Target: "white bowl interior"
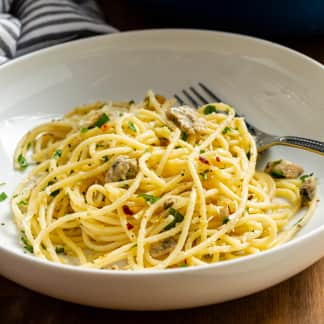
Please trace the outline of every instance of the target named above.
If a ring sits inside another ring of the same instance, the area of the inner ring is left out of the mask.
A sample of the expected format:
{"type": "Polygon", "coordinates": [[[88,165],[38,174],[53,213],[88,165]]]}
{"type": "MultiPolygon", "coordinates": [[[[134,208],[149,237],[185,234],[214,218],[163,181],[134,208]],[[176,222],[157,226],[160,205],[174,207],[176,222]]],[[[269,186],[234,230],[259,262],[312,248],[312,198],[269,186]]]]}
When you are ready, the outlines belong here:
{"type": "MultiPolygon", "coordinates": [[[[7,182],[0,189],[10,195],[17,184],[26,174],[14,171],[12,167],[12,156],[19,138],[33,126],[66,112],[75,106],[97,100],[141,100],[149,88],[168,97],[200,81],[208,85],[224,100],[246,115],[248,119],[260,128],[272,133],[305,136],[324,140],[322,92],[324,88],[323,68],[302,56],[281,47],[249,38],[219,33],[180,31],[151,31],[138,33],[135,38],[132,33],[116,36],[100,37],[62,46],[23,58],[0,69],[0,181],[7,182]]],[[[318,193],[324,200],[324,162],[321,156],[295,149],[279,147],[270,150],[262,160],[277,158],[286,158],[304,166],[307,172],[313,172],[320,179],[318,193]]],[[[0,204],[0,246],[21,254],[23,252],[18,239],[16,230],[11,218],[8,199],[0,204]]],[[[324,204],[319,203],[313,218],[297,236],[301,236],[324,225],[324,204]]]]}

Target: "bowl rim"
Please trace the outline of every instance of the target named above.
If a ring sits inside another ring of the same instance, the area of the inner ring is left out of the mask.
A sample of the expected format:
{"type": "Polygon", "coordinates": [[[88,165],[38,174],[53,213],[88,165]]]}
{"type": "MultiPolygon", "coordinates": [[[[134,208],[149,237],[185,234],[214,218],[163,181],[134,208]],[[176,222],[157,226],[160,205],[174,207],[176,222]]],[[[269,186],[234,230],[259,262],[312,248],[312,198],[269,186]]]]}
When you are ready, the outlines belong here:
{"type": "MultiPolygon", "coordinates": [[[[77,271],[81,274],[93,274],[101,276],[123,276],[140,277],[145,276],[176,275],[188,272],[205,271],[221,269],[247,263],[268,257],[274,254],[285,251],[295,246],[302,244],[307,241],[320,235],[324,235],[324,224],[319,227],[314,229],[279,246],[254,254],[223,261],[211,264],[167,269],[141,269],[132,271],[128,270],[93,269],[75,265],[61,264],[39,258],[27,253],[20,254],[5,246],[0,245],[0,252],[9,254],[14,257],[25,261],[40,267],[50,268],[54,271],[73,272],[77,271]]],[[[154,29],[136,30],[124,32],[93,36],[88,38],[75,40],[42,49],[16,58],[0,67],[0,73],[4,70],[9,69],[37,57],[49,55],[50,57],[57,52],[67,48],[71,49],[76,46],[85,46],[88,44],[99,42],[105,40],[113,42],[115,38],[120,38],[135,37],[139,34],[141,35],[178,33],[179,34],[196,34],[200,33],[207,34],[213,34],[223,38],[230,38],[253,42],[265,46],[281,50],[297,57],[311,64],[315,65],[324,72],[324,65],[312,58],[295,50],[268,40],[265,40],[257,37],[228,32],[198,29],[165,28],[167,29],[154,29]]]]}

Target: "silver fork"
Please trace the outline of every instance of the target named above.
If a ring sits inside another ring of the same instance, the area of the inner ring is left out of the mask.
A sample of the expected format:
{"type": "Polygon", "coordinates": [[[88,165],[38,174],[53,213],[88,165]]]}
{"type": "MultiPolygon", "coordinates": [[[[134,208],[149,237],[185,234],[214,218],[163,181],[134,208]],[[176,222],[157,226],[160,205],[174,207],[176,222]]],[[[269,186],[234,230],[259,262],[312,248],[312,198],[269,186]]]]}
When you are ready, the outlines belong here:
{"type": "MultiPolygon", "coordinates": [[[[255,138],[257,147],[259,152],[265,151],[272,146],[277,145],[283,145],[290,146],[310,151],[324,155],[324,142],[316,140],[301,137],[293,136],[279,136],[266,133],[262,131],[253,125],[245,119],[245,122],[249,131],[255,138]]],[[[210,97],[214,102],[223,102],[220,98],[205,85],[203,83],[199,82],[200,91],[193,87],[189,87],[190,92],[184,89],[182,92],[185,98],[196,108],[201,106],[200,101],[203,105],[208,103],[212,100],[205,99],[210,97]]],[[[181,105],[185,104],[185,100],[182,99],[179,95],[175,94],[174,96],[181,105]]],[[[243,117],[242,115],[236,111],[236,116],[243,117]]]]}

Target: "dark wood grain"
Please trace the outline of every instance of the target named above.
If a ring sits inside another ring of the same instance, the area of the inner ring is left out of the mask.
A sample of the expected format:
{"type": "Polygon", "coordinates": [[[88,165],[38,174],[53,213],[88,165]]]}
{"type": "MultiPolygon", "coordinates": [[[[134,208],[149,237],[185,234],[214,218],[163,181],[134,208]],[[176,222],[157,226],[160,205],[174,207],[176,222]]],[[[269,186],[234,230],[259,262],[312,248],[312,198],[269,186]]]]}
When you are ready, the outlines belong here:
{"type": "MultiPolygon", "coordinates": [[[[35,293],[1,277],[0,278],[0,323],[22,323],[27,324],[41,323],[45,324],[60,323],[139,323],[143,324],[148,323],[160,324],[173,323],[186,324],[197,323],[262,324],[324,324],[324,258],[322,260],[296,276],[274,287],[253,295],[221,304],[186,310],[159,312],[127,312],[99,309],[77,305],[61,301],[35,293]]],[[[123,30],[139,28],[156,27],[153,21],[149,21],[139,13],[134,16],[131,7],[123,7],[123,1],[102,1],[101,2],[111,23],[123,30]]],[[[308,39],[274,39],[278,42],[300,51],[324,63],[324,37],[308,39]]]]}
{"type": "Polygon", "coordinates": [[[324,259],[300,274],[272,288],[250,296],[221,304],[185,310],[158,312],[135,312],[100,309],[78,305],[61,301],[35,293],[16,284],[0,277],[0,323],[44,323],[133,323],[152,323],[156,324],[177,323],[181,324],[200,323],[209,324],[213,323],[246,324],[282,324],[305,324],[309,323],[320,324],[324,323],[324,259]]]}

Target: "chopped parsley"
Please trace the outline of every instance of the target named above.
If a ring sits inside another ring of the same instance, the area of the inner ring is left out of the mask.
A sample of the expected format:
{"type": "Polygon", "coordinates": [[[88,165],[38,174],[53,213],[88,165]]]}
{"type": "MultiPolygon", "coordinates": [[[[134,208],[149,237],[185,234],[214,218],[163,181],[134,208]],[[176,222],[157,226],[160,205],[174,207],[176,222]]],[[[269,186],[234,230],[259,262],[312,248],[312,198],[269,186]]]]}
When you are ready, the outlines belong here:
{"type": "Polygon", "coordinates": [[[30,243],[26,236],[25,232],[23,231],[21,231],[21,240],[24,246],[24,249],[29,252],[32,253],[33,253],[33,247],[30,243]]]}
{"type": "Polygon", "coordinates": [[[207,169],[199,174],[201,175],[201,176],[203,180],[208,180],[208,174],[209,170],[207,169]]]}
{"type": "Polygon", "coordinates": [[[108,162],[109,161],[109,157],[106,155],[102,157],[102,159],[104,162],[108,162]]]}
{"type": "Polygon", "coordinates": [[[228,127],[225,127],[222,133],[225,135],[226,134],[234,130],[233,129],[233,128],[226,126],[228,127]]]}
{"type": "Polygon", "coordinates": [[[248,159],[249,161],[251,157],[251,151],[249,150],[246,154],[246,155],[248,159]]]}
{"type": "Polygon", "coordinates": [[[65,252],[64,247],[55,247],[55,252],[58,254],[63,254],[65,252]]]}
{"type": "Polygon", "coordinates": [[[104,145],[103,144],[97,143],[96,146],[96,148],[104,147],[104,145]]]}
{"type": "Polygon", "coordinates": [[[90,129],[86,127],[82,127],[81,129],[80,127],[80,131],[81,133],[85,133],[90,129]]]}
{"type": "Polygon", "coordinates": [[[17,203],[20,207],[20,205],[25,205],[25,206],[29,204],[24,200],[22,200],[17,203]]]}
{"type": "Polygon", "coordinates": [[[110,120],[108,116],[107,117],[106,113],[103,113],[99,118],[94,125],[94,127],[98,127],[99,128],[103,125],[110,120]]]}
{"type": "Polygon", "coordinates": [[[129,129],[134,132],[137,132],[137,130],[133,122],[129,121],[128,124],[129,129]]]}
{"type": "Polygon", "coordinates": [[[217,111],[217,110],[214,105],[207,105],[204,109],[203,113],[206,115],[210,114],[218,112],[217,111]]]}
{"type": "Polygon", "coordinates": [[[55,151],[53,155],[53,158],[56,159],[57,159],[62,156],[62,151],[63,150],[59,149],[55,151]]]}
{"type": "Polygon", "coordinates": [[[29,150],[31,146],[31,142],[29,142],[26,147],[27,149],[28,150],[29,150]]]}
{"type": "Polygon", "coordinates": [[[305,181],[308,177],[312,177],[313,175],[313,173],[311,173],[307,175],[308,174],[306,174],[300,177],[301,182],[304,183],[305,181]]]}
{"type": "Polygon", "coordinates": [[[128,103],[128,106],[130,106],[136,103],[135,102],[134,100],[130,100],[128,103]]]}
{"type": "Polygon", "coordinates": [[[58,189],[50,193],[50,196],[55,197],[59,194],[60,190],[61,189],[58,189]]]}
{"type": "Polygon", "coordinates": [[[227,217],[223,219],[223,224],[226,224],[231,220],[227,217]]]}
{"type": "Polygon", "coordinates": [[[169,230],[175,227],[177,223],[179,223],[183,221],[184,217],[180,212],[175,209],[171,207],[168,211],[170,212],[168,213],[175,217],[174,218],[172,222],[165,226],[164,231],[169,230]]]}
{"type": "Polygon", "coordinates": [[[295,224],[296,225],[300,223],[304,220],[304,217],[300,217],[302,218],[299,218],[295,224]]]}
{"type": "Polygon", "coordinates": [[[18,162],[20,167],[20,170],[24,170],[28,167],[28,163],[24,156],[21,154],[20,154],[17,159],[18,162]]]}
{"type": "Polygon", "coordinates": [[[144,198],[145,201],[150,204],[153,204],[159,200],[161,198],[148,194],[144,193],[140,193],[142,194],[139,194],[139,198],[140,197],[144,198]]]}
{"type": "Polygon", "coordinates": [[[200,150],[200,154],[202,154],[206,152],[206,150],[202,149],[200,150]]]}
{"type": "Polygon", "coordinates": [[[188,134],[186,132],[182,132],[181,137],[181,138],[183,141],[187,141],[188,137],[188,134]]]}
{"type": "Polygon", "coordinates": [[[277,178],[285,178],[285,176],[281,170],[272,170],[270,174],[271,174],[272,177],[277,178]]]}
{"type": "Polygon", "coordinates": [[[0,202],[5,201],[3,200],[7,199],[7,194],[5,192],[1,192],[0,195],[0,202]]]}

